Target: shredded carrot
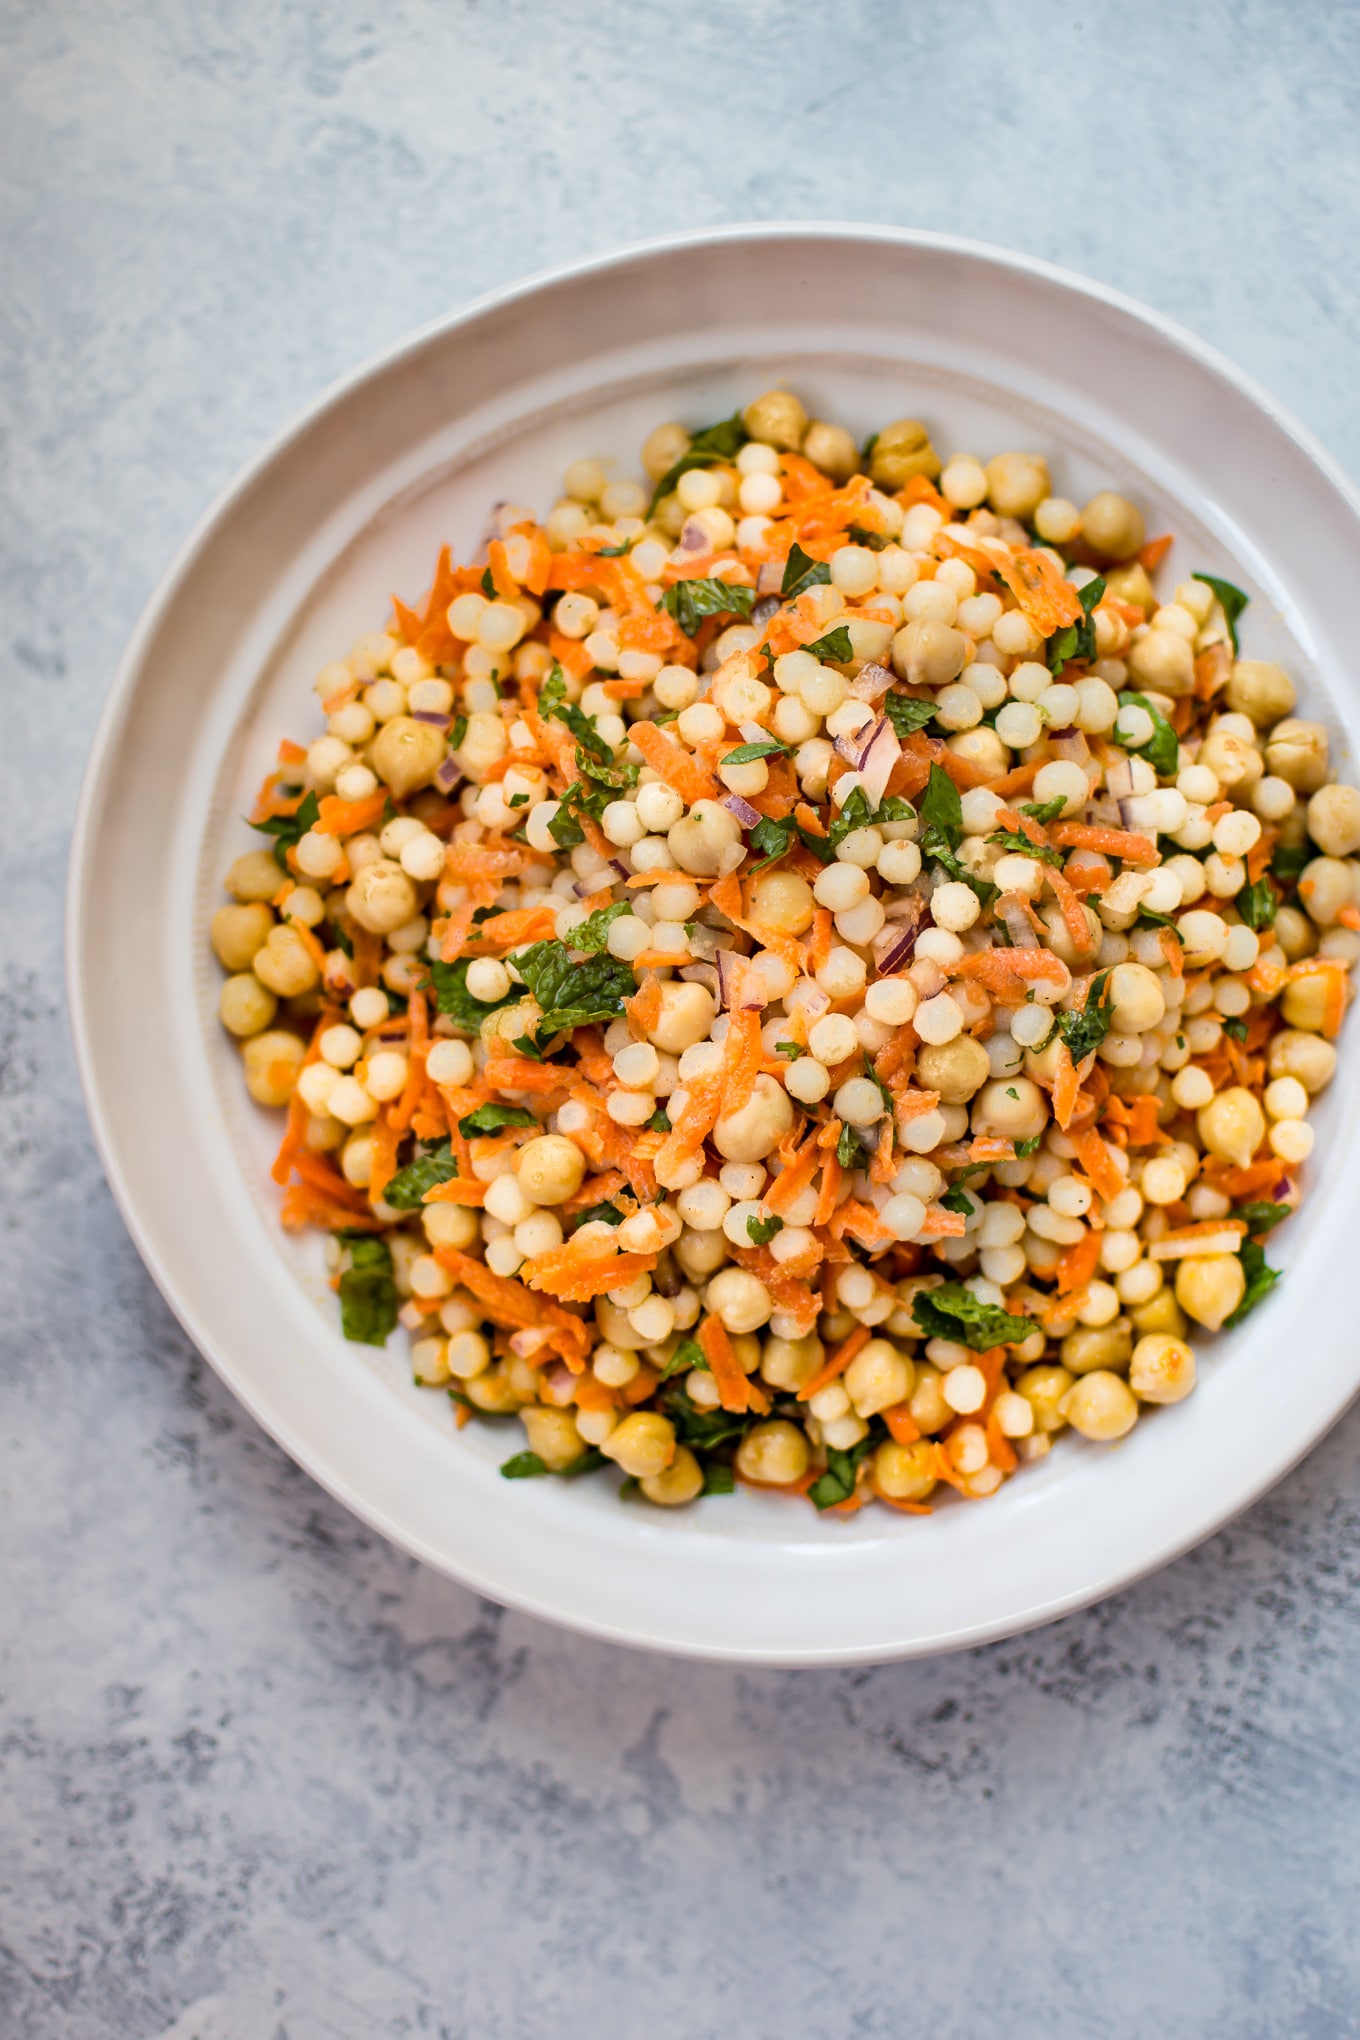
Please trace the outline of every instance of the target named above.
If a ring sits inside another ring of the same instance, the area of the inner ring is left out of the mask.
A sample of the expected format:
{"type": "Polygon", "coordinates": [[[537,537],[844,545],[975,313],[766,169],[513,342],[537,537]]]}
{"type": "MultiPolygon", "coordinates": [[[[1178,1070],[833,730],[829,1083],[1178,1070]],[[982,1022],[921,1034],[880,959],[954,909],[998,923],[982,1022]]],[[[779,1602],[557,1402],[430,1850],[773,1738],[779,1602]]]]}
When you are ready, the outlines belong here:
{"type": "Polygon", "coordinates": [[[911,1414],[909,1404],[904,1402],[885,1409],[881,1413],[891,1436],[899,1445],[905,1446],[918,1442],[923,1434],[911,1414]]]}
{"type": "Polygon", "coordinates": [[[1058,821],[1050,826],[1050,838],[1057,847],[1084,849],[1136,863],[1154,863],[1158,857],[1155,841],[1146,834],[1070,821],[1058,821]]]}
{"type": "Polygon", "coordinates": [[[1027,547],[1014,552],[1009,564],[996,567],[997,575],[1010,589],[1023,612],[1042,636],[1048,637],[1063,626],[1081,621],[1084,613],[1076,590],[1062,575],[1047,554],[1027,547]]]}
{"type": "MultiPolygon", "coordinates": [[[[818,1227],[828,1224],[835,1213],[840,1187],[844,1173],[834,1153],[828,1152],[823,1163],[822,1179],[813,1224],[818,1227]]],[[[839,1122],[832,1120],[832,1124],[839,1130],[839,1122]]]]}
{"type": "Polygon", "coordinates": [[[570,1244],[530,1258],[522,1266],[523,1279],[533,1289],[548,1292],[563,1301],[586,1301],[612,1290],[626,1288],[639,1274],[650,1273],[656,1264],[656,1253],[616,1252],[597,1254],[588,1247],[576,1247],[570,1244]]]}
{"type": "Polygon", "coordinates": [[[808,1402],[823,1389],[840,1378],[851,1362],[869,1341],[871,1334],[869,1327],[860,1323],[824,1362],[798,1392],[798,1400],[808,1402]]]}
{"type": "Polygon", "coordinates": [[[319,802],[319,818],[316,827],[318,833],[338,837],[351,835],[372,828],[381,818],[390,796],[386,787],[380,786],[374,793],[354,801],[346,801],[334,795],[327,795],[319,802]]]}
{"type": "MultiPolygon", "coordinates": [[[[1079,1158],[1092,1185],[1103,1200],[1110,1201],[1119,1195],[1125,1186],[1125,1179],[1114,1164],[1104,1141],[1093,1127],[1071,1136],[1079,1158]]],[[[1158,1101],[1154,1098],[1143,1101],[1151,1104],[1155,1111],[1158,1101]]]]}
{"type": "Polygon", "coordinates": [[[720,1318],[710,1313],[703,1320],[699,1329],[698,1341],[718,1389],[721,1407],[732,1413],[743,1413],[751,1406],[750,1393],[751,1384],[737,1361],[730,1337],[720,1318]]]}
{"type": "Polygon", "coordinates": [[[810,1186],[815,1175],[820,1156],[814,1131],[808,1137],[799,1151],[784,1167],[763,1195],[763,1201],[770,1211],[782,1215],[801,1193],[810,1186]]]}
{"type": "Polygon", "coordinates": [[[665,732],[649,721],[643,720],[630,725],[629,736],[650,766],[691,806],[701,799],[718,799],[721,793],[721,787],[697,761],[665,732]]]}
{"type": "Polygon", "coordinates": [[[1099,1261],[1101,1234],[1089,1227],[1078,1241],[1064,1249],[1058,1260],[1057,1281],[1058,1294],[1062,1295],[1086,1288],[1094,1278],[1099,1261]]]}
{"type": "Polygon", "coordinates": [[[1056,1050],[1057,1074],[1054,1081],[1052,1095],[1054,1116],[1060,1128],[1065,1131],[1070,1124],[1075,1112],[1080,1082],[1066,1043],[1059,1040],[1056,1050]]]}
{"type": "Polygon", "coordinates": [[[1153,573],[1161,563],[1174,542],[1174,535],[1169,533],[1160,535],[1147,541],[1138,553],[1138,561],[1148,573],[1153,573]]]}
{"type": "Polygon", "coordinates": [[[1063,873],[1053,866],[1044,866],[1044,875],[1058,901],[1073,949],[1079,954],[1089,954],[1095,947],[1097,938],[1093,935],[1084,903],[1067,881],[1063,873]]]}

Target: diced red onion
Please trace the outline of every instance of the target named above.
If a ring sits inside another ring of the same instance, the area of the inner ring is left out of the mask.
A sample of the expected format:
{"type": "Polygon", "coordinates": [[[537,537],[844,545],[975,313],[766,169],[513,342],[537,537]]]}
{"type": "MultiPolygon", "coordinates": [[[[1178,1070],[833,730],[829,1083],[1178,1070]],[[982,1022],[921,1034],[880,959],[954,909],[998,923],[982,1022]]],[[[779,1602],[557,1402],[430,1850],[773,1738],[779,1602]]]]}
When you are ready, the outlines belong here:
{"type": "Polygon", "coordinates": [[[439,791],[446,793],[452,792],[464,779],[464,771],[453,756],[449,755],[441,762],[434,775],[434,784],[439,791]]]}
{"type": "Polygon", "coordinates": [[[596,881],[578,878],[574,881],[572,889],[578,899],[584,899],[602,888],[596,881]]]}
{"type": "Polygon", "coordinates": [[[450,716],[433,711],[423,710],[414,710],[411,714],[411,719],[418,722],[445,729],[449,727],[452,720],[450,716]]]}
{"type": "Polygon", "coordinates": [[[1127,830],[1139,832],[1156,831],[1158,808],[1154,795],[1136,795],[1120,799],[1118,803],[1123,827],[1127,830]]]}
{"type": "Polygon", "coordinates": [[[762,818],[759,810],[738,794],[731,794],[724,797],[720,804],[731,812],[744,828],[748,829],[756,826],[762,818]]]}
{"type": "Polygon", "coordinates": [[[838,755],[852,768],[857,769],[861,747],[861,739],[858,732],[850,735],[838,735],[833,740],[833,746],[838,755]]]}
{"type": "Polygon", "coordinates": [[[880,975],[892,975],[905,969],[912,959],[919,934],[934,923],[928,903],[916,896],[920,907],[919,915],[905,928],[899,923],[887,923],[876,939],[873,950],[876,969],[880,975]]]}
{"type": "Polygon", "coordinates": [[[1056,756],[1084,766],[1090,761],[1091,752],[1084,733],[1072,726],[1049,732],[1049,746],[1056,756]]]}
{"type": "Polygon", "coordinates": [[[1008,896],[1004,896],[996,905],[996,911],[1006,926],[1012,947],[1024,949],[1038,948],[1040,944],[1028,917],[1020,906],[1008,896]]]}
{"type": "Polygon", "coordinates": [[[609,867],[616,875],[616,882],[625,882],[632,874],[631,867],[616,857],[608,860],[609,867]]]}
{"type": "Polygon", "coordinates": [[[781,605],[778,592],[761,595],[753,606],[750,621],[757,627],[761,627],[777,613],[781,605]]]}
{"type": "Polygon", "coordinates": [[[1132,797],[1134,793],[1133,777],[1129,760],[1124,757],[1117,757],[1106,766],[1106,787],[1110,796],[1116,800],[1132,797]]]}
{"type": "Polygon", "coordinates": [[[861,775],[866,795],[872,807],[877,809],[883,800],[892,771],[901,758],[901,746],[887,716],[878,718],[862,747],[857,767],[861,775]]]}
{"type": "Polygon", "coordinates": [[[687,553],[697,553],[707,551],[710,545],[709,537],[705,527],[696,520],[686,520],[681,532],[678,549],[687,553]]]}
{"type": "Polygon", "coordinates": [[[699,962],[684,966],[679,970],[679,975],[682,980],[703,984],[716,999],[719,991],[718,973],[714,964],[709,962],[699,962]]]}
{"type": "Polygon", "coordinates": [[[717,953],[716,962],[719,1007],[729,1010],[745,967],[745,960],[729,950],[721,950],[717,953]]]}
{"type": "Polygon", "coordinates": [[[893,683],[894,676],[890,670],[873,662],[866,662],[857,675],[849,684],[849,694],[853,698],[870,703],[878,702],[886,693],[893,683]]]}
{"type": "Polygon", "coordinates": [[[783,565],[772,562],[765,562],[759,567],[756,585],[759,596],[780,595],[784,571],[783,565]]]}

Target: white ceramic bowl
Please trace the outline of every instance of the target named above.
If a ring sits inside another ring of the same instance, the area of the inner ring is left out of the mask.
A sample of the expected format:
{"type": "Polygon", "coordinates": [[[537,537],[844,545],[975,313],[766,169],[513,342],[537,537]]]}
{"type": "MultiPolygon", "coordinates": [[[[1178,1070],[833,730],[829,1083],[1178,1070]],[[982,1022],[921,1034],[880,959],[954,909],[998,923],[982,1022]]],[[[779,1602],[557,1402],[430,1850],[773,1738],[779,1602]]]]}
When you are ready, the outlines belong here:
{"type": "Polygon", "coordinates": [[[1320,1437],[1360,1384],[1347,1223],[1357,1176],[1355,1067],[1349,1055],[1322,1104],[1305,1214],[1275,1240],[1288,1279],[1239,1334],[1219,1341],[1188,1404],[1152,1415],[1117,1449],[1071,1440],[985,1505],[948,1506],[924,1520],[868,1509],[847,1523],[749,1492],[672,1515],[617,1503],[611,1483],[504,1483],[495,1469],[519,1430],[477,1424],[455,1434],[445,1398],[409,1386],[403,1334],[384,1356],[341,1340],[317,1242],[282,1235],[266,1170],[278,1123],[251,1107],[214,1013],[219,977],[205,934],[227,861],[254,838],[240,819],[281,735],[315,733],[314,671],[387,616],[389,594],[420,595],[442,540],[467,556],[496,498],[551,502],[566,459],[590,451],[633,471],[644,433],[665,417],[708,423],[779,379],[860,435],[901,414],[924,415],[943,449],[1042,449],[1061,492],[1081,501],[1097,486],[1127,488],[1147,509],[1149,530],[1179,533],[1173,565],[1225,573],[1252,591],[1244,632],[1252,654],[1282,657],[1346,757],[1355,725],[1353,593],[1360,550],[1356,496],[1323,454],[1268,398],[1192,337],[1116,295],[1027,259],[934,236],[821,225],[734,229],[630,251],[498,294],[413,338],[331,391],[233,484],[166,574],[123,660],[95,741],[76,828],[69,891],[70,1000],[88,1106],[111,1183],[142,1254],[179,1320],[241,1400],[292,1456],[359,1515],[411,1552],[495,1599],[612,1640],[684,1653],[789,1664],[873,1661],[981,1642],[1078,1608],[1182,1552],[1256,1497],[1320,1437]]]}

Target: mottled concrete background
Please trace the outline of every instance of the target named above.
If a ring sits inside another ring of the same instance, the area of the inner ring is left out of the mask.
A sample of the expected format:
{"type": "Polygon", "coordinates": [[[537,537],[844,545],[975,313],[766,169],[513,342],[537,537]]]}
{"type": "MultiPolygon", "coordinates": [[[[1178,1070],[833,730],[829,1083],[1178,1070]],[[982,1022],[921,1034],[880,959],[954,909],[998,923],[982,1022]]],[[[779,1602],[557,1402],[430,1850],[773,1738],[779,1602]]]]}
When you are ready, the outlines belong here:
{"type": "Polygon", "coordinates": [[[1033,1638],[930,1664],[840,1675],[749,1674],[638,1658],[504,1615],[386,1549],[290,1466],[196,1359],[146,1277],[100,1180],[62,1023],[60,884],[79,767],[119,649],[172,548],[238,464],[326,381],[405,329],[520,273],[650,232],[751,217],[854,216],[956,230],[1068,262],[1166,309],[1233,354],[1360,469],[1355,387],[1360,309],[1360,12],[1321,0],[1069,5],[557,0],[383,0],[5,0],[0,135],[4,870],[0,1031],[4,1444],[0,1845],[0,2030],[7,2040],[335,2040],[418,2034],[513,2040],[569,2036],[961,2036],[1329,2036],[1360,2033],[1358,1413],[1249,1518],[1152,1582],[1033,1638]]]}

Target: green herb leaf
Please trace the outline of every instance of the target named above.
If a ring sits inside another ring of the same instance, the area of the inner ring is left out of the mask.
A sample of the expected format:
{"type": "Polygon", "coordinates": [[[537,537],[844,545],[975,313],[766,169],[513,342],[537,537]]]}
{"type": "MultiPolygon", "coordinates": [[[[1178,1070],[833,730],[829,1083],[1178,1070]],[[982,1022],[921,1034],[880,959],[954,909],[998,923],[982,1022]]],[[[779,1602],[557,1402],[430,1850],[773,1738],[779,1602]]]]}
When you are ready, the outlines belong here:
{"type": "Polygon", "coordinates": [[[1248,1029],[1246,1020],[1238,1016],[1228,1017],[1223,1022],[1223,1031],[1240,1043],[1245,1043],[1247,1037],[1248,1029]]]}
{"type": "Polygon", "coordinates": [[[1136,925],[1169,929],[1177,941],[1184,947],[1184,938],[1173,916],[1159,913],[1140,905],[1136,925]]]}
{"type": "Polygon", "coordinates": [[[546,1476],[549,1471],[547,1464],[537,1453],[526,1450],[514,1455],[501,1464],[500,1471],[502,1477],[513,1480],[546,1476]]]}
{"type": "Polygon", "coordinates": [[[855,786],[831,822],[825,839],[810,839],[804,834],[803,839],[815,851],[820,841],[825,847],[828,862],[848,836],[863,828],[882,823],[912,820],[916,812],[909,801],[899,796],[886,797],[877,809],[872,806],[862,786],[855,786]]]}
{"type": "Polygon", "coordinates": [[[1027,1158],[1036,1152],[1042,1139],[1042,1135],[1035,1135],[1013,1143],[1017,1159],[1027,1158]]]}
{"type": "Polygon", "coordinates": [[[1266,1260],[1264,1251],[1254,1238],[1247,1237],[1238,1252],[1246,1278],[1246,1288],[1241,1302],[1225,1321],[1224,1329],[1235,1329],[1282,1279],[1280,1272],[1271,1267],[1266,1260]]]}
{"type": "Polygon", "coordinates": [[[877,1442],[871,1431],[848,1451],[833,1447],[827,1447],[827,1469],[809,1489],[809,1497],[819,1511],[849,1500],[855,1490],[857,1468],[877,1442]]]}
{"type": "Polygon", "coordinates": [[[566,699],[566,681],[561,666],[555,662],[540,689],[538,700],[538,713],[545,718],[558,720],[571,731],[583,751],[600,764],[613,765],[613,750],[599,735],[593,718],[587,715],[575,704],[566,699]]]}
{"type": "Polygon", "coordinates": [[[457,1164],[449,1141],[445,1140],[412,1160],[391,1178],[382,1193],[383,1201],[396,1210],[413,1210],[421,1207],[427,1190],[457,1177],[457,1164]]]}
{"type": "Polygon", "coordinates": [[[660,1380],[664,1381],[677,1374],[697,1368],[707,1371],[708,1364],[696,1340],[682,1340],[660,1370],[660,1380]]]}
{"type": "Polygon", "coordinates": [[[724,754],[720,764],[737,766],[758,761],[774,755],[789,755],[790,747],[774,739],[769,739],[743,744],[724,754]]]}
{"type": "Polygon", "coordinates": [[[707,1452],[740,1438],[761,1418],[752,1412],[738,1415],[719,1410],[701,1412],[690,1400],[681,1381],[671,1381],[660,1390],[659,1401],[674,1425],[678,1441],[699,1452],[707,1452]]]}
{"type": "Polygon", "coordinates": [[[552,940],[538,943],[515,955],[513,961],[544,1013],[535,1033],[540,1048],[556,1034],[579,1026],[622,1017],[624,998],[632,995],[637,987],[632,967],[606,954],[590,957],[583,963],[574,960],[565,944],[552,940]]]}
{"type": "Polygon", "coordinates": [[[877,1151],[877,1133],[869,1128],[859,1128],[844,1123],[837,1141],[836,1154],[837,1160],[841,1168],[852,1171],[866,1167],[877,1151]]]}
{"type": "Polygon", "coordinates": [[[1269,867],[1271,875],[1279,879],[1287,886],[1295,885],[1308,863],[1318,854],[1310,841],[1301,845],[1291,846],[1279,845],[1275,850],[1269,867]]]}
{"type": "MultiPolygon", "coordinates": [[[[966,1218],[972,1215],[973,1205],[966,1190],[957,1182],[938,1198],[940,1206],[966,1218]]],[[[984,1168],[990,1165],[983,1164],[974,1166],[984,1168]]]]}
{"type": "Polygon", "coordinates": [[[654,512],[660,501],[673,492],[682,474],[691,470],[730,462],[747,442],[748,436],[739,412],[731,417],[692,435],[688,449],[662,477],[656,485],[648,515],[654,512]]]}
{"type": "Polygon", "coordinates": [[[483,570],[480,584],[482,593],[490,600],[495,600],[497,591],[489,566],[483,570]]]}
{"type": "Polygon", "coordinates": [[[1074,1064],[1078,1063],[1104,1041],[1109,1031],[1111,1011],[1108,995],[1108,983],[1111,973],[1108,969],[1092,980],[1087,993],[1086,1006],[1080,1011],[1062,1011],[1055,1017],[1058,1033],[1067,1046],[1074,1064]]]}
{"type": "Polygon", "coordinates": [[[600,548],[597,557],[604,558],[615,558],[627,556],[637,542],[636,538],[625,540],[617,545],[600,548]]]}
{"type": "Polygon", "coordinates": [[[847,535],[850,541],[876,552],[885,550],[895,542],[887,534],[871,531],[856,525],[850,525],[847,535]]]}
{"type": "Polygon", "coordinates": [[[1252,929],[1258,933],[1271,927],[1278,911],[1279,901],[1275,890],[1267,877],[1262,878],[1242,888],[1236,896],[1235,903],[1242,920],[1252,929]]]}
{"type": "Polygon", "coordinates": [[[784,1220],[775,1214],[763,1219],[753,1216],[748,1216],[746,1223],[747,1234],[755,1246],[766,1246],[784,1227],[784,1220]]]}
{"type": "Polygon", "coordinates": [[[928,831],[943,841],[945,848],[955,851],[962,837],[963,827],[960,793],[954,782],[938,764],[932,763],[927,783],[919,803],[920,815],[928,831]]]}
{"type": "Polygon", "coordinates": [[[1237,620],[1248,605],[1250,598],[1242,589],[1224,579],[1197,572],[1191,576],[1209,587],[1220,602],[1228,629],[1234,655],[1238,653],[1239,643],[1236,626],[1237,620]]]}
{"type": "Polygon", "coordinates": [[[1246,1203],[1235,1209],[1230,1216],[1247,1224],[1248,1237],[1263,1236],[1292,1215],[1293,1207],[1287,1204],[1265,1201],[1246,1203]]]}
{"type": "Polygon", "coordinates": [[[502,998],[489,1002],[478,1000],[468,992],[466,981],[471,959],[462,957],[450,965],[435,959],[429,966],[440,1012],[453,1020],[458,1027],[469,1034],[477,1034],[485,1017],[502,1007],[519,1001],[523,994],[518,987],[511,987],[502,998]]]}
{"type": "Polygon", "coordinates": [[[521,1107],[487,1103],[459,1120],[459,1131],[466,1138],[493,1133],[507,1127],[537,1127],[539,1123],[533,1113],[521,1107]]]}
{"type": "Polygon", "coordinates": [[[961,1284],[947,1283],[937,1288],[917,1293],[913,1303],[913,1314],[917,1323],[928,1336],[950,1339],[980,1352],[1005,1344],[1019,1344],[1040,1328],[1035,1322],[1022,1316],[1011,1315],[999,1307],[983,1302],[961,1284]]]}
{"type": "Polygon", "coordinates": [[[1019,811],[1042,826],[1055,819],[1061,815],[1066,805],[1065,797],[1057,797],[1051,800],[1040,803],[1025,803],[1019,811]]]}
{"type": "Polygon", "coordinates": [[[776,1054],[787,1061],[793,1061],[808,1053],[807,1049],[802,1045],[791,1041],[781,1041],[776,1044],[776,1054]]]}
{"type": "Polygon", "coordinates": [[[785,855],[791,847],[798,829],[791,818],[779,820],[764,816],[750,831],[747,839],[750,849],[761,853],[760,862],[750,867],[750,872],[761,870],[785,855]]]}
{"type": "Polygon", "coordinates": [[[830,584],[831,572],[829,563],[814,561],[795,541],[789,553],[782,578],[780,593],[782,602],[792,602],[810,587],[830,584]]]}
{"type": "Polygon", "coordinates": [[[1179,770],[1179,741],[1171,725],[1144,695],[1132,690],[1120,690],[1118,698],[1121,706],[1137,706],[1148,714],[1153,724],[1153,735],[1147,743],[1141,746],[1128,746],[1130,750],[1146,759],[1160,778],[1174,778],[1179,770]]]}
{"type": "Polygon", "coordinates": [[[392,1255],[384,1240],[366,1237],[353,1240],[349,1248],[349,1265],[340,1275],[338,1289],[343,1335],[350,1340],[382,1347],[398,1320],[399,1299],[392,1271],[392,1255]]]}
{"type": "Polygon", "coordinates": [[[1103,577],[1097,576],[1076,591],[1084,614],[1080,622],[1062,627],[1048,639],[1046,649],[1048,667],[1055,676],[1061,673],[1065,663],[1071,661],[1092,662],[1098,654],[1092,613],[1105,592],[1106,583],[1103,577]]]}
{"type": "Polygon", "coordinates": [[[710,1459],[703,1464],[704,1479],[703,1495],[724,1495],[734,1493],[736,1484],[734,1469],[727,1462],[710,1459]]]}
{"type": "Polygon", "coordinates": [[[818,639],[806,645],[803,649],[819,659],[835,662],[846,662],[855,658],[848,626],[839,625],[818,639]]]}
{"type": "Polygon", "coordinates": [[[460,713],[454,722],[448,738],[449,748],[453,751],[460,749],[466,738],[468,727],[468,718],[466,714],[460,713]]]}
{"type": "Polygon", "coordinates": [[[587,1208],[577,1215],[574,1230],[590,1222],[603,1222],[613,1226],[621,1225],[625,1215],[611,1202],[603,1202],[587,1208]]]}
{"type": "Polygon", "coordinates": [[[755,592],[752,586],[726,582],[713,576],[680,581],[667,590],[663,598],[663,606],[687,636],[693,638],[704,618],[713,615],[733,614],[749,618],[754,603],[755,592]]]}
{"type": "Polygon", "coordinates": [[[570,948],[589,953],[596,953],[606,950],[608,930],[614,921],[632,911],[629,902],[621,901],[596,911],[570,932],[567,941],[570,948]]]}
{"type": "Polygon", "coordinates": [[[934,716],[936,704],[933,698],[927,699],[908,695],[891,689],[884,698],[882,705],[899,739],[904,739],[925,727],[934,716]]]}
{"type": "Polygon", "coordinates": [[[644,1124],[648,1130],[666,1133],[672,1130],[670,1119],[663,1105],[657,1109],[644,1124]]]}
{"type": "Polygon", "coordinates": [[[1002,828],[991,833],[987,841],[1001,846],[1006,850],[1061,868],[1063,861],[1062,854],[1050,846],[1035,845],[1022,832],[1002,828]]]}
{"type": "Polygon", "coordinates": [[[319,821],[319,803],[315,789],[308,791],[293,816],[273,816],[261,822],[252,822],[250,826],[274,839],[272,847],[275,860],[284,874],[292,875],[287,862],[287,852],[319,821]]]}

